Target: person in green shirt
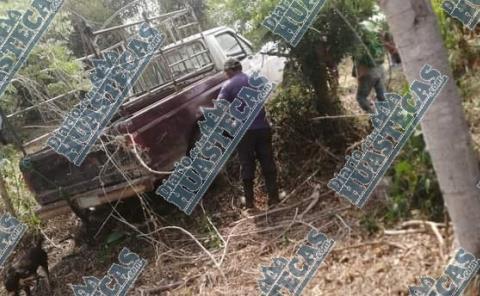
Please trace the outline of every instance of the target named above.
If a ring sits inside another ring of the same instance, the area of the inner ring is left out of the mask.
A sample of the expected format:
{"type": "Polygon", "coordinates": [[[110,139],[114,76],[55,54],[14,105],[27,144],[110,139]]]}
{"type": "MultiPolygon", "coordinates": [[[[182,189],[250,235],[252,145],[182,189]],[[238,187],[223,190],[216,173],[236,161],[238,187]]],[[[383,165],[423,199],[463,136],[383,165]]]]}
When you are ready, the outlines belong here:
{"type": "Polygon", "coordinates": [[[374,110],[368,97],[373,87],[376,92],[376,99],[380,101],[385,101],[385,72],[383,66],[385,52],[384,47],[379,37],[376,33],[366,30],[363,33],[362,41],[364,44],[359,44],[357,52],[354,54],[353,59],[354,63],[353,76],[357,78],[358,86],[356,98],[360,106],[365,112],[374,113],[374,110]]]}

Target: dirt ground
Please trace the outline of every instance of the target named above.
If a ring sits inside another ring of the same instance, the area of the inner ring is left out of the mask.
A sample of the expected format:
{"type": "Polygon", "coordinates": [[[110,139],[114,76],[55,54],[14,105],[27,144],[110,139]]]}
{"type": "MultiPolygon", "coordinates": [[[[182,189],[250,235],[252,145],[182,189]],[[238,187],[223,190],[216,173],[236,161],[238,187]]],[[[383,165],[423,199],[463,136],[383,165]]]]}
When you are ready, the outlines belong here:
{"type": "MultiPolygon", "coordinates": [[[[72,215],[59,216],[43,225],[42,229],[48,238],[44,245],[48,252],[53,285],[52,291],[48,293],[43,281],[32,295],[73,295],[68,284],[82,284],[82,276],[103,277],[111,264],[118,262],[117,256],[124,246],[148,260],[147,268],[141,273],[129,295],[259,295],[258,282],[261,278],[261,267],[271,264],[273,258],[280,257],[291,258],[304,241],[312,225],[336,241],[334,248],[320,267],[319,271],[305,289],[302,295],[407,295],[408,287],[418,283],[418,277],[425,275],[438,277],[446,265],[452,250],[452,225],[434,224],[442,236],[435,235],[431,226],[417,221],[407,223],[403,222],[389,229],[381,228],[372,234],[363,223],[375,209],[383,209],[387,197],[380,187],[363,210],[354,207],[328,190],[326,184],[331,176],[328,170],[311,169],[283,186],[283,202],[270,213],[265,212],[265,194],[260,186],[256,187],[257,205],[261,210],[247,214],[238,209],[236,202],[240,193],[237,183],[232,190],[224,190],[225,186],[219,185],[206,195],[190,218],[167,207],[168,215],[157,214],[155,219],[143,219],[144,213],[140,203],[134,200],[120,204],[112,214],[100,232],[94,248],[84,244],[79,247],[67,236],[79,230],[78,220],[72,215]]],[[[348,85],[342,89],[342,100],[347,110],[353,114],[362,114],[354,99],[355,88],[353,79],[347,75],[341,75],[340,85],[348,85]]],[[[145,198],[144,203],[161,208],[167,204],[155,202],[161,197],[145,198]]],[[[326,153],[323,157],[331,164],[337,161],[326,153]]],[[[348,63],[341,72],[348,73],[348,63]]],[[[222,181],[224,185],[232,181],[228,179],[222,181]]],[[[2,286],[0,293],[6,295],[2,286]]]]}
{"type": "MultiPolygon", "coordinates": [[[[148,264],[131,291],[130,295],[259,295],[257,284],[261,277],[260,268],[271,263],[274,257],[291,258],[304,240],[310,228],[298,221],[309,223],[336,241],[334,248],[321,266],[317,274],[305,289],[303,295],[407,295],[407,286],[415,284],[417,276],[426,275],[437,276],[442,272],[448,258],[440,253],[439,241],[428,226],[417,224],[407,232],[405,228],[397,231],[386,230],[370,236],[360,224],[361,217],[377,206],[382,206],[382,200],[372,200],[364,210],[359,210],[340,199],[325,191],[326,187],[322,185],[309,191],[291,195],[284,206],[279,206],[276,213],[265,216],[263,211],[257,212],[258,217],[249,219],[233,212],[222,224],[216,223],[218,217],[212,216],[212,222],[217,228],[224,241],[213,242],[213,238],[218,238],[214,231],[195,234],[199,242],[209,249],[212,259],[187,235],[177,230],[166,230],[161,238],[167,245],[154,247],[144,239],[135,236],[132,230],[117,222],[115,229],[130,234],[122,241],[108,248],[98,246],[94,248],[74,248],[71,240],[60,242],[60,240],[77,227],[74,216],[64,216],[53,219],[44,233],[50,239],[44,243],[49,254],[53,282],[55,286],[51,294],[42,286],[33,295],[73,295],[67,284],[80,284],[83,276],[103,277],[111,264],[118,261],[117,255],[124,246],[148,260],[148,264]],[[164,286],[164,291],[145,293],[164,286]]],[[[223,200],[228,203],[228,196],[222,196],[223,200]]],[[[446,228],[440,227],[443,235],[446,228]]]]}

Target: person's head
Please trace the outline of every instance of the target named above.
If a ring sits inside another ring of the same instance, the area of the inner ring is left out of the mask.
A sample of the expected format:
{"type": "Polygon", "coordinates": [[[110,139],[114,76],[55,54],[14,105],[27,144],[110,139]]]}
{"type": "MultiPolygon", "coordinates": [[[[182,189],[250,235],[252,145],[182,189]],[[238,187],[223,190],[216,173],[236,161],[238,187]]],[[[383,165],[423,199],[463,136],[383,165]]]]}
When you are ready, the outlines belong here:
{"type": "Polygon", "coordinates": [[[227,77],[230,78],[234,76],[236,74],[242,71],[242,66],[240,62],[236,59],[234,58],[230,58],[226,60],[224,64],[224,71],[227,77]]]}

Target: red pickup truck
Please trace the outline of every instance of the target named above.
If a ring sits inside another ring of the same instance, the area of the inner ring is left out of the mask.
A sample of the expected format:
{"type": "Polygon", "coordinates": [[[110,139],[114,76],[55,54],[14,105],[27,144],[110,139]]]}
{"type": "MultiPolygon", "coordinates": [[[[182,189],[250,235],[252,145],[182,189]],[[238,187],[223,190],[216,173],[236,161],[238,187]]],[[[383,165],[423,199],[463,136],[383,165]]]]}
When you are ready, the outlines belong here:
{"type": "Polygon", "coordinates": [[[241,60],[246,70],[257,69],[273,82],[280,82],[285,59],[263,54],[253,54],[251,43],[228,27],[217,27],[169,44],[159,51],[135,85],[125,102],[92,151],[79,168],[47,147],[28,155],[21,160],[20,167],[28,187],[34,194],[39,206],[37,213],[41,218],[46,219],[71,210],[64,198],[72,200],[81,208],[90,208],[103,204],[135,196],[139,193],[153,191],[168,174],[161,172],[172,170],[175,162],[186,154],[195,140],[197,122],[201,116],[200,107],[211,106],[226,78],[222,72],[223,62],[230,57],[235,57],[241,60]]]}

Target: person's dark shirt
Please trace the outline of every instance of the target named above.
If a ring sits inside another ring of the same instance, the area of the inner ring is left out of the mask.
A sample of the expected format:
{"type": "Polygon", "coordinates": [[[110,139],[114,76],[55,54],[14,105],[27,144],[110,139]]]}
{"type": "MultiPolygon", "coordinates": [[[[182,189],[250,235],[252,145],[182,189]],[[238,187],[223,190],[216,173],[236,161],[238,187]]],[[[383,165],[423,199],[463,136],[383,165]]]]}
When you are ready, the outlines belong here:
{"type": "MultiPolygon", "coordinates": [[[[218,99],[224,99],[230,102],[233,102],[237,95],[243,87],[251,87],[248,82],[249,78],[245,73],[239,72],[231,78],[224,83],[220,91],[218,99]]],[[[266,113],[264,108],[262,108],[258,115],[254,120],[249,129],[250,130],[269,128],[270,126],[266,118],[266,113]]],[[[243,110],[245,104],[240,105],[240,110],[243,110]]]]}

